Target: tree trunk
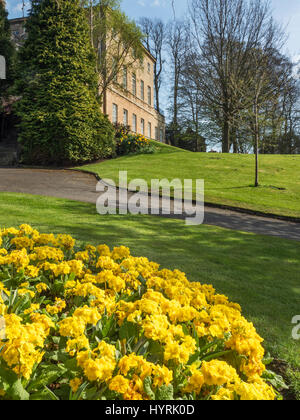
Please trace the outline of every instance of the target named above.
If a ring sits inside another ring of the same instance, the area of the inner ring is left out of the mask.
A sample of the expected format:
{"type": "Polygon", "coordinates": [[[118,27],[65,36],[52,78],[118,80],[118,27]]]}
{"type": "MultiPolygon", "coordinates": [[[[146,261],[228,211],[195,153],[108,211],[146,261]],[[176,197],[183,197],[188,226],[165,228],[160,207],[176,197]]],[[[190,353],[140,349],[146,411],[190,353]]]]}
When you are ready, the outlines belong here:
{"type": "Polygon", "coordinates": [[[101,4],[100,7],[100,22],[102,22],[103,26],[103,38],[102,38],[100,47],[101,49],[100,56],[103,61],[103,69],[102,73],[103,83],[103,98],[102,96],[103,104],[103,115],[107,115],[107,77],[106,56],[107,49],[106,40],[106,33],[107,29],[106,20],[106,7],[101,4]]]}
{"type": "Polygon", "coordinates": [[[223,131],[222,148],[222,153],[229,153],[230,151],[230,124],[227,119],[225,116],[225,118],[223,127],[223,131]]]}
{"type": "Polygon", "coordinates": [[[106,115],[107,115],[107,90],[106,88],[103,92],[103,114],[106,115]]]}
{"type": "Polygon", "coordinates": [[[232,130],[231,137],[231,142],[233,146],[233,152],[234,154],[238,154],[239,152],[238,143],[238,139],[237,132],[236,128],[232,130]]]}
{"type": "Polygon", "coordinates": [[[160,104],[159,91],[159,87],[158,83],[159,83],[157,76],[156,77],[157,71],[157,64],[155,64],[155,75],[154,79],[155,91],[156,109],[159,113],[160,111],[160,104]]]}
{"type": "Polygon", "coordinates": [[[258,187],[259,185],[259,136],[259,128],[258,111],[258,107],[256,103],[255,108],[255,187],[258,187]]]}
{"type": "Polygon", "coordinates": [[[93,12],[93,2],[94,1],[90,0],[90,34],[92,47],[94,47],[93,32],[94,19],[93,12]]]}
{"type": "Polygon", "coordinates": [[[258,187],[259,185],[259,137],[257,132],[256,137],[256,143],[255,160],[256,161],[255,168],[255,187],[258,187]]]}

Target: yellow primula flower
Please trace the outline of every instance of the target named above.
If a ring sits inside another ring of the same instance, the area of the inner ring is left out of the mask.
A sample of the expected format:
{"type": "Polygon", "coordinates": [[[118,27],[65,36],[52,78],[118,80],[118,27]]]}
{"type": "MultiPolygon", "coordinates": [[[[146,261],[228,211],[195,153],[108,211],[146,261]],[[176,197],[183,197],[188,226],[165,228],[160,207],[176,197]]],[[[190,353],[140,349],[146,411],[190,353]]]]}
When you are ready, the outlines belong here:
{"type": "Polygon", "coordinates": [[[82,384],[82,380],[78,378],[74,378],[76,379],[71,380],[69,384],[71,388],[73,393],[75,394],[79,388],[82,384]]]}
{"type": "Polygon", "coordinates": [[[235,369],[225,362],[217,360],[213,360],[209,362],[203,362],[201,369],[201,373],[204,379],[204,383],[208,385],[216,385],[220,386],[228,383],[235,382],[239,380],[237,373],[235,369]]]}
{"type": "Polygon", "coordinates": [[[66,307],[66,302],[63,300],[59,298],[55,298],[55,302],[54,305],[47,305],[46,308],[47,312],[51,315],[55,315],[58,314],[63,311],[66,307]]]}
{"type": "Polygon", "coordinates": [[[37,291],[40,295],[44,290],[45,292],[48,288],[48,287],[45,283],[39,283],[35,286],[37,291]]]}
{"type": "Polygon", "coordinates": [[[123,376],[121,375],[116,375],[111,381],[109,385],[109,389],[112,391],[114,391],[120,394],[124,394],[129,390],[130,386],[130,381],[123,376]]]}

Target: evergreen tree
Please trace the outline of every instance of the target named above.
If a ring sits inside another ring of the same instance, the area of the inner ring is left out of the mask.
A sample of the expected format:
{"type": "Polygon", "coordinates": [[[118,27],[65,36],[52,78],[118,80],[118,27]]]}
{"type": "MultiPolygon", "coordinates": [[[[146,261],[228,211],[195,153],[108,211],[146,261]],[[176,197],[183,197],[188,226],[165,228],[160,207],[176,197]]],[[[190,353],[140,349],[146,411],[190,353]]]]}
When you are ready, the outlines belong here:
{"type": "Polygon", "coordinates": [[[31,6],[30,16],[26,25],[27,39],[20,53],[20,59],[18,77],[18,89],[22,97],[17,106],[16,111],[21,120],[19,137],[23,151],[23,160],[29,163],[50,164],[62,164],[89,161],[110,156],[114,152],[113,139],[113,129],[107,118],[102,114],[97,97],[98,76],[95,71],[95,56],[89,37],[89,27],[84,11],[80,5],[80,0],[33,0],[31,6]]]}
{"type": "MultiPolygon", "coordinates": [[[[0,80],[0,98],[6,95],[8,87],[12,84],[14,77],[14,66],[15,50],[13,45],[11,41],[11,37],[9,23],[7,18],[8,14],[5,8],[5,1],[0,0],[0,55],[4,56],[6,61],[6,80],[0,80]]],[[[1,100],[0,105],[1,107],[1,100]]]]}

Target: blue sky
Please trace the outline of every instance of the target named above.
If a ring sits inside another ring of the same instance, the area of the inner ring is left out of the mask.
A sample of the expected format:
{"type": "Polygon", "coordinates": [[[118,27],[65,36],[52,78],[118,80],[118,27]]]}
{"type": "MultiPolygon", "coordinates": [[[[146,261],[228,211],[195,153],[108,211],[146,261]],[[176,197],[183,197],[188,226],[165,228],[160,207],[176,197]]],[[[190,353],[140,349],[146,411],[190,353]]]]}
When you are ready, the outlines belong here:
{"type": "MultiPolygon", "coordinates": [[[[273,13],[276,20],[284,25],[288,25],[289,39],[287,45],[287,52],[292,56],[300,56],[300,0],[271,0],[271,4],[273,8],[273,13]]],[[[123,10],[131,17],[136,19],[143,16],[154,17],[158,17],[167,20],[173,17],[173,13],[171,5],[171,0],[123,0],[123,10]]],[[[18,17],[22,16],[22,2],[19,0],[7,0],[7,4],[10,15],[10,17],[18,17]]],[[[183,17],[187,10],[187,6],[188,0],[175,0],[176,14],[178,18],[183,17]]]]}

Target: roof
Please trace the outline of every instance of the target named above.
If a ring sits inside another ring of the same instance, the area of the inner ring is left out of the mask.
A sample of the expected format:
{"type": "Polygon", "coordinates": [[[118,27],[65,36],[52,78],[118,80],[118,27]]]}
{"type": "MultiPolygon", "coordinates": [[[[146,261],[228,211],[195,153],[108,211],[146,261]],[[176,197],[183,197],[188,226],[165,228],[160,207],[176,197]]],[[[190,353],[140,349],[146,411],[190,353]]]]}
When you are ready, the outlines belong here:
{"type": "Polygon", "coordinates": [[[155,62],[157,61],[156,59],[147,48],[143,45],[143,48],[147,55],[155,62]]]}
{"type": "MultiPolygon", "coordinates": [[[[19,18],[9,19],[9,23],[11,24],[18,23],[27,22],[25,21],[29,18],[27,17],[23,17],[19,18]]],[[[149,57],[150,58],[155,62],[157,61],[156,59],[146,47],[143,43],[143,48],[145,52],[149,57]]]]}
{"type": "Polygon", "coordinates": [[[19,18],[9,19],[9,22],[10,24],[15,23],[19,23],[24,22],[29,18],[25,17],[24,18],[23,17],[19,18]]]}

